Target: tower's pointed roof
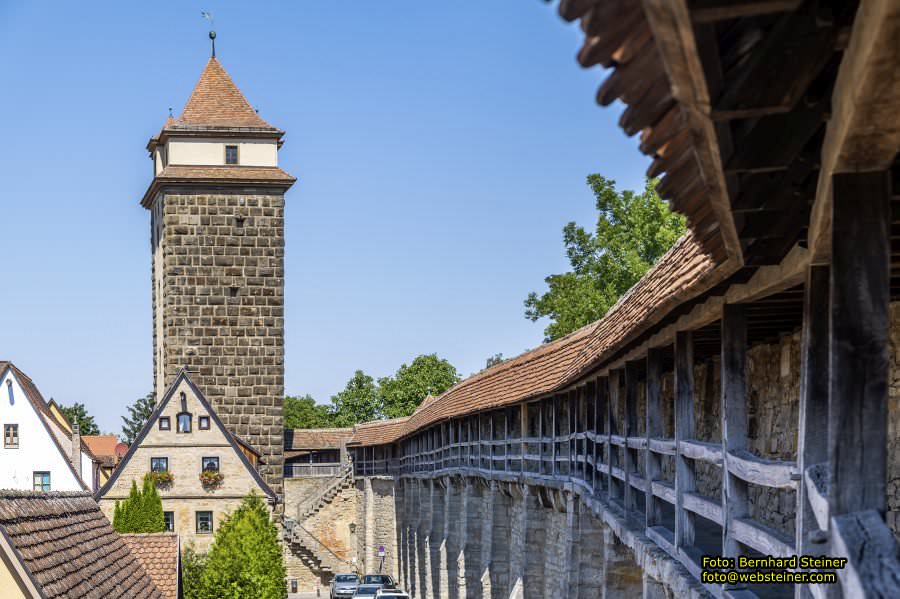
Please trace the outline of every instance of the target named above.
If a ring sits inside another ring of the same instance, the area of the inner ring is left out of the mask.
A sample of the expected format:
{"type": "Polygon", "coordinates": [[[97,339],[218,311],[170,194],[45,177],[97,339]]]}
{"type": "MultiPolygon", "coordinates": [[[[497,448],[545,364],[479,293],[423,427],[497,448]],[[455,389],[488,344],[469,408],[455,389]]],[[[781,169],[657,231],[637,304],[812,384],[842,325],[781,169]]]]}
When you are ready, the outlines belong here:
{"type": "Polygon", "coordinates": [[[176,119],[174,124],[175,128],[206,127],[234,127],[277,130],[260,117],[241,92],[216,57],[210,57],[180,117],[176,119]]]}

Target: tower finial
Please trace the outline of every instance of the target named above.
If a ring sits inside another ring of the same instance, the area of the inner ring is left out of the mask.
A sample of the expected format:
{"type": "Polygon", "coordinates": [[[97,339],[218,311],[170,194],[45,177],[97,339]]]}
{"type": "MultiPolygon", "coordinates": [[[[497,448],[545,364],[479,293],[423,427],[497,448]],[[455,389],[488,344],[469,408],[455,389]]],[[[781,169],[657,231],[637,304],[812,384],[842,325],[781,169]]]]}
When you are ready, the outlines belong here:
{"type": "Polygon", "coordinates": [[[211,29],[209,33],[209,37],[211,41],[211,57],[214,58],[216,57],[215,46],[215,42],[216,34],[213,28],[214,26],[214,22],[212,13],[205,11],[201,11],[201,16],[208,21],[209,21],[211,29]]]}

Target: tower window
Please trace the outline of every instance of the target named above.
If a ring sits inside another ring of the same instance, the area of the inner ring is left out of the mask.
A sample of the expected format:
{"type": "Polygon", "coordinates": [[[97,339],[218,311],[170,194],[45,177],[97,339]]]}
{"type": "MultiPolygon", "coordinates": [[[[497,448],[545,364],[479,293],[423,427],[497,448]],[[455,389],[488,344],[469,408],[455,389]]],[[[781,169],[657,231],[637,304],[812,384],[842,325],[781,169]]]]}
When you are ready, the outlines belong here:
{"type": "Polygon", "coordinates": [[[17,448],[19,444],[18,424],[4,424],[4,446],[8,448],[17,448]]]}
{"type": "Polygon", "coordinates": [[[238,145],[225,145],[225,163],[228,165],[238,165],[238,145]]]}

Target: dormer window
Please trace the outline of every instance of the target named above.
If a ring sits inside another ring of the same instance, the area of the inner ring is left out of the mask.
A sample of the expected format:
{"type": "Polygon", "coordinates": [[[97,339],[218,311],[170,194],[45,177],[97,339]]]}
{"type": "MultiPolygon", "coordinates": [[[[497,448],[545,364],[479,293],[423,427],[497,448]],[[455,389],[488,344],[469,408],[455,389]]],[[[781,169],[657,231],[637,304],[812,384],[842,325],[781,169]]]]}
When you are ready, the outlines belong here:
{"type": "Polygon", "coordinates": [[[238,152],[238,145],[225,145],[225,165],[237,165],[239,161],[238,152]]]}

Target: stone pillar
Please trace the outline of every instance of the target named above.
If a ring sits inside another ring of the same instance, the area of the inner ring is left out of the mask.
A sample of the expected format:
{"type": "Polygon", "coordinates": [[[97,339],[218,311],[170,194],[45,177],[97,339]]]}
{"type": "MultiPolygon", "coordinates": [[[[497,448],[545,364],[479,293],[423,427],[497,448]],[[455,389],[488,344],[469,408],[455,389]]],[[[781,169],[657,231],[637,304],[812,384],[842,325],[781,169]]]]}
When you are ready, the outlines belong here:
{"type": "Polygon", "coordinates": [[[494,531],[493,521],[494,511],[494,504],[496,493],[496,484],[491,480],[489,488],[484,491],[481,507],[482,521],[481,546],[480,572],[479,574],[482,599],[492,599],[492,567],[491,563],[493,554],[492,544],[494,531]]]}
{"type": "MultiPolygon", "coordinates": [[[[565,570],[565,576],[560,578],[566,583],[557,596],[577,599],[581,596],[579,592],[581,542],[580,537],[580,520],[581,500],[572,493],[568,493],[566,499],[566,524],[564,540],[565,570]]],[[[551,574],[548,578],[554,578],[551,574]]]]}
{"type": "Polygon", "coordinates": [[[428,596],[430,561],[430,554],[428,534],[430,527],[430,488],[430,483],[422,479],[414,479],[418,498],[418,516],[416,530],[416,550],[417,598],[424,599],[428,596]]]}
{"type": "Polygon", "coordinates": [[[652,578],[645,572],[643,575],[643,590],[642,599],[668,599],[667,593],[664,585],[652,578]]]}
{"type": "Polygon", "coordinates": [[[436,599],[447,599],[447,559],[444,520],[444,505],[445,493],[437,480],[431,479],[431,527],[430,532],[431,564],[430,576],[432,583],[432,596],[436,599]]]}
{"type": "MultiPolygon", "coordinates": [[[[524,587],[521,594],[512,595],[518,597],[533,596],[535,589],[543,589],[545,584],[545,553],[542,549],[548,546],[547,540],[548,516],[552,511],[542,506],[534,489],[524,485],[523,490],[523,496],[522,500],[524,515],[525,543],[523,548],[524,556],[524,570],[523,575],[524,587]]],[[[555,511],[562,521],[564,514],[555,511]]],[[[563,574],[560,568],[559,573],[563,574]]]]}
{"type": "Polygon", "coordinates": [[[376,571],[377,567],[375,552],[375,501],[371,478],[367,477],[364,480],[365,539],[363,561],[364,568],[366,573],[376,571]]]}
{"type": "Polygon", "coordinates": [[[625,597],[640,597],[643,593],[643,574],[641,568],[636,565],[629,549],[618,541],[610,528],[604,528],[604,554],[603,599],[613,599],[625,597]]]}
{"type": "Polygon", "coordinates": [[[476,597],[480,596],[480,575],[482,536],[482,497],[481,488],[478,483],[474,483],[466,477],[463,482],[460,520],[461,524],[460,535],[460,552],[458,568],[459,573],[458,596],[462,599],[471,596],[476,597]]]}
{"type": "Polygon", "coordinates": [[[466,516],[463,510],[465,502],[465,488],[461,487],[458,481],[448,477],[445,491],[444,512],[444,533],[446,546],[447,566],[446,574],[448,591],[446,596],[453,599],[465,598],[465,585],[464,554],[461,546],[465,541],[466,516]],[[463,584],[463,592],[460,596],[460,580],[463,584]]]}
{"type": "MultiPolygon", "coordinates": [[[[508,561],[509,565],[509,599],[523,599],[526,573],[527,546],[528,526],[528,509],[529,489],[527,485],[522,485],[519,489],[521,496],[513,498],[509,516],[510,520],[510,537],[508,561]]],[[[530,549],[539,551],[544,547],[540,545],[530,549]]]]}
{"type": "Polygon", "coordinates": [[[604,585],[604,548],[605,538],[604,534],[605,526],[589,510],[585,510],[579,519],[579,528],[578,532],[579,542],[578,558],[579,562],[578,596],[584,598],[594,598],[602,596],[604,585]]]}
{"type": "Polygon", "coordinates": [[[422,524],[421,529],[423,537],[423,544],[420,550],[423,554],[424,562],[422,572],[422,596],[426,599],[435,599],[432,573],[433,569],[432,550],[433,540],[433,506],[434,484],[432,480],[423,481],[425,487],[423,497],[423,504],[421,508],[422,516],[422,524]]]}

